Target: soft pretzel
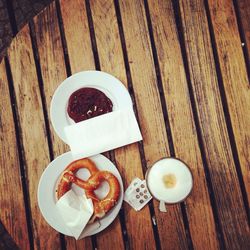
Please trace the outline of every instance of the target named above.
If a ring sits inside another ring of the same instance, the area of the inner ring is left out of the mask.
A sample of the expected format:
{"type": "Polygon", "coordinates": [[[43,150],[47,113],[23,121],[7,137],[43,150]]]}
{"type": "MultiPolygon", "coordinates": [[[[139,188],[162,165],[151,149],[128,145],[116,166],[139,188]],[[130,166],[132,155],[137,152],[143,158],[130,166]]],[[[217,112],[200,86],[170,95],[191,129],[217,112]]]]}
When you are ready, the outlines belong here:
{"type": "MultiPolygon", "coordinates": [[[[91,176],[98,172],[100,172],[99,171],[96,166],[90,159],[86,158],[78,160],[77,160],[69,164],[64,171],[61,176],[57,189],[57,198],[60,199],[66,192],[70,190],[72,182],[77,183],[78,178],[74,175],[76,174],[78,170],[86,168],[90,173],[91,176]]],[[[85,181],[81,180],[81,186],[85,189],[93,189],[93,187],[89,185],[88,185],[87,181],[85,181]]]]}
{"type": "MultiPolygon", "coordinates": [[[[100,171],[88,178],[88,183],[94,187],[94,189],[89,189],[85,191],[87,198],[91,198],[93,202],[94,206],[94,217],[98,218],[102,218],[116,203],[119,197],[120,193],[120,186],[118,181],[116,177],[111,173],[107,171],[100,171]],[[95,195],[94,190],[98,188],[103,181],[107,181],[109,185],[110,189],[108,194],[101,200],[95,195]]],[[[83,187],[84,183],[85,182],[81,183],[81,180],[77,180],[79,181],[75,184],[81,187],[83,187]]]]}
{"type": "Polygon", "coordinates": [[[94,214],[91,221],[93,221],[98,218],[102,218],[116,203],[119,197],[120,193],[120,186],[118,181],[116,177],[111,173],[107,171],[99,171],[95,165],[90,159],[85,158],[75,161],[68,165],[61,176],[58,186],[57,191],[57,198],[60,199],[66,192],[70,190],[72,182],[73,183],[84,189],[87,197],[92,199],[94,207],[94,214]],[[94,192],[100,185],[103,181],[107,181],[110,187],[109,192],[102,200],[98,199],[94,192]],[[90,173],[90,177],[85,181],[75,176],[78,170],[84,168],[88,169],[90,173]]]}

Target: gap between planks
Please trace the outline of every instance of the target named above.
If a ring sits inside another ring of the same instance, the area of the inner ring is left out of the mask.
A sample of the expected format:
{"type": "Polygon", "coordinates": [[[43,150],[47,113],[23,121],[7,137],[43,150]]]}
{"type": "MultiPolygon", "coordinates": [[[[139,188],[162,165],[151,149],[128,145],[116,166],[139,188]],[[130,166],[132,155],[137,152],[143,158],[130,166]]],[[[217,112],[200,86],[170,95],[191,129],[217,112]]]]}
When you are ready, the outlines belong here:
{"type": "Polygon", "coordinates": [[[221,226],[218,214],[216,200],[215,201],[214,191],[212,185],[211,176],[209,170],[208,163],[205,154],[205,149],[202,137],[202,134],[199,120],[198,116],[198,112],[195,103],[195,99],[192,86],[188,63],[187,54],[185,46],[184,32],[181,19],[180,7],[178,2],[173,0],[172,2],[174,10],[175,15],[175,19],[177,27],[179,41],[182,55],[185,72],[186,76],[190,99],[193,115],[195,125],[197,133],[197,136],[201,153],[203,165],[204,165],[204,170],[207,182],[207,185],[209,192],[210,199],[215,220],[216,230],[217,231],[219,240],[220,246],[223,250],[225,247],[224,240],[222,234],[222,226],[221,226]]]}
{"type": "MultiPolygon", "coordinates": [[[[160,97],[164,119],[168,141],[170,154],[171,157],[176,157],[173,138],[169,120],[168,109],[165,98],[164,93],[161,74],[160,66],[159,64],[157,51],[154,38],[152,24],[147,0],[144,0],[144,4],[147,22],[152,51],[154,62],[155,69],[160,97]]],[[[190,231],[187,213],[184,202],[180,202],[182,203],[180,204],[182,213],[185,230],[186,233],[189,246],[189,250],[194,248],[191,236],[190,231]]]]}
{"type": "Polygon", "coordinates": [[[6,55],[4,59],[9,90],[13,117],[15,129],[16,137],[16,142],[18,154],[20,169],[22,185],[22,189],[24,201],[26,217],[27,222],[28,236],[30,244],[30,248],[33,249],[34,247],[34,240],[32,228],[32,219],[30,203],[29,190],[28,186],[26,182],[26,178],[27,174],[25,168],[26,165],[25,160],[24,149],[22,141],[20,122],[19,121],[17,107],[16,94],[15,96],[14,86],[11,69],[10,67],[9,60],[6,55]]]}
{"type": "Polygon", "coordinates": [[[184,1],[181,2],[181,12],[183,24],[185,27],[185,34],[186,51],[190,68],[190,75],[192,79],[192,88],[194,91],[194,101],[197,108],[199,119],[202,127],[201,131],[204,136],[205,142],[205,149],[206,157],[210,164],[209,171],[213,177],[213,187],[215,191],[216,200],[219,204],[224,205],[224,209],[221,207],[217,210],[220,217],[220,222],[224,225],[222,229],[225,242],[227,246],[238,247],[243,244],[243,240],[239,235],[246,237],[248,233],[244,205],[241,198],[242,194],[238,182],[238,177],[234,160],[232,153],[232,149],[228,135],[224,113],[221,101],[220,91],[217,87],[217,76],[214,61],[212,48],[210,42],[210,38],[209,29],[206,18],[206,13],[202,1],[198,1],[194,4],[187,3],[184,1]],[[202,51],[204,56],[199,59],[205,61],[199,65],[198,71],[194,70],[194,66],[198,65],[197,60],[199,54],[196,55],[197,51],[197,42],[201,47],[198,52],[202,51]],[[210,108],[205,112],[201,110],[201,106],[203,109],[205,100],[204,93],[211,96],[210,108]],[[194,25],[197,25],[198,34],[195,36],[192,29],[194,25]],[[203,85],[202,89],[200,85],[207,81],[211,81],[211,85],[203,85]],[[224,212],[229,208],[230,202],[232,205],[231,213],[224,212]],[[224,189],[223,182],[228,181],[228,188],[224,189]],[[209,118],[211,120],[210,127],[206,126],[209,118]],[[213,142],[208,135],[208,131],[213,137],[213,142]],[[216,164],[218,172],[222,171],[221,175],[217,175],[216,168],[216,164]],[[207,42],[208,48],[203,47],[207,42]],[[227,223],[232,220],[234,223],[227,223]],[[215,165],[212,169],[211,164],[215,165]],[[228,195],[227,199],[224,195],[228,195]],[[204,50],[207,51],[204,55],[204,50]],[[217,155],[218,151],[221,154],[217,155]],[[237,211],[232,211],[237,209],[237,211]],[[245,230],[243,235],[243,230],[245,230]],[[220,162],[219,166],[217,165],[220,162]]]}
{"type": "MultiPolygon", "coordinates": [[[[114,3],[117,21],[119,32],[122,50],[126,75],[128,86],[128,90],[132,99],[134,109],[137,121],[139,121],[138,112],[135,95],[133,87],[131,74],[127,52],[126,44],[125,40],[123,27],[120,9],[119,2],[118,0],[114,0],[114,3]]],[[[151,218],[152,226],[153,230],[155,239],[156,249],[161,249],[160,237],[159,236],[158,228],[155,222],[155,213],[153,205],[152,202],[148,203],[151,218]]],[[[140,157],[141,159],[142,168],[144,176],[145,176],[147,169],[147,163],[144,150],[143,141],[142,141],[138,143],[140,157]]]]}
{"type": "Polygon", "coordinates": [[[235,137],[235,135],[233,131],[232,123],[230,115],[228,103],[225,91],[221,68],[217,48],[215,37],[214,30],[212,23],[211,15],[209,9],[208,0],[204,0],[206,12],[208,22],[209,32],[210,32],[211,44],[213,52],[214,59],[217,76],[218,80],[218,84],[220,92],[222,104],[228,132],[230,144],[231,144],[232,152],[236,168],[237,175],[239,180],[239,184],[241,189],[243,200],[248,218],[249,222],[250,220],[250,216],[249,205],[247,197],[247,193],[246,189],[244,185],[244,181],[243,176],[241,170],[241,166],[236,142],[235,137]]]}
{"type": "MultiPolygon", "coordinates": [[[[48,111],[46,107],[46,99],[44,89],[43,79],[42,76],[38,49],[37,44],[36,36],[35,31],[34,22],[32,19],[29,24],[31,43],[32,43],[32,47],[37,75],[39,86],[44,116],[45,126],[46,131],[47,135],[48,144],[50,159],[50,161],[53,161],[55,157],[54,156],[53,147],[49,124],[49,120],[48,111]]],[[[64,237],[60,232],[60,236],[61,250],[65,250],[65,239],[64,237]]]]}

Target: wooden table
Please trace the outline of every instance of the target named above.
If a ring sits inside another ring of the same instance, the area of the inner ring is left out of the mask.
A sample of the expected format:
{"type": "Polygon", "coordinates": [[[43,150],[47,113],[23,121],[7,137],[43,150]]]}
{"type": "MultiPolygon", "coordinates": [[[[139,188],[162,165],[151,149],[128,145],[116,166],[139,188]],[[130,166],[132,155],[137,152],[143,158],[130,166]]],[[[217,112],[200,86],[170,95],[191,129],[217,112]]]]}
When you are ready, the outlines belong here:
{"type": "Polygon", "coordinates": [[[250,186],[250,88],[246,66],[248,61],[247,48],[242,48],[242,29],[238,29],[238,11],[230,0],[188,1],[148,0],[104,1],[62,0],[52,4],[21,30],[8,49],[8,55],[0,66],[0,219],[12,238],[21,249],[125,249],[250,249],[249,214],[250,186]],[[190,197],[179,205],[169,206],[167,214],[158,211],[158,202],[154,200],[140,212],[136,212],[125,202],[119,215],[109,228],[97,235],[77,241],[70,237],[60,235],[47,224],[40,213],[37,202],[37,185],[43,171],[52,159],[70,149],[56,136],[50,122],[49,109],[52,95],[59,84],[68,76],[76,72],[91,69],[103,70],[110,73],[120,79],[128,89],[132,97],[144,139],[142,143],[133,144],[113,151],[106,154],[114,161],[122,176],[126,188],[135,176],[143,178],[148,166],[160,158],[166,156],[175,156],[180,158],[191,167],[194,178],[194,188],[190,197]]]}

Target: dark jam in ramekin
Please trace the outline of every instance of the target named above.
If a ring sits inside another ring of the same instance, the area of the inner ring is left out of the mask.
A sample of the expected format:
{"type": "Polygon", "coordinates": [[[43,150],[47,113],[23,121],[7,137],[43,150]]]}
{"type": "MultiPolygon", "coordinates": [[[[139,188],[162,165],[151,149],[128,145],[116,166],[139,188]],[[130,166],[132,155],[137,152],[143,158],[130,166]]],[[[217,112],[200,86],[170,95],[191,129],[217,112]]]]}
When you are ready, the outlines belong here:
{"type": "Polygon", "coordinates": [[[68,102],[68,106],[67,110],[69,117],[75,121],[76,123],[82,121],[107,113],[112,112],[113,107],[113,103],[112,102],[104,93],[97,89],[93,88],[86,88],[88,87],[79,89],[73,93],[71,95],[68,102]]]}

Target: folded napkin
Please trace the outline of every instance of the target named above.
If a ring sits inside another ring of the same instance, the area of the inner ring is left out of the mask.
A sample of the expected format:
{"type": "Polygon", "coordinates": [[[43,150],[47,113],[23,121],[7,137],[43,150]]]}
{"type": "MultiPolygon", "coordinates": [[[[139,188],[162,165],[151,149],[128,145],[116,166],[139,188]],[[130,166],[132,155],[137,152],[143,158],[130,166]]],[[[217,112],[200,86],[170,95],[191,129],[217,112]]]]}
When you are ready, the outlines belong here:
{"type": "Polygon", "coordinates": [[[83,231],[90,219],[94,211],[92,201],[91,199],[87,199],[85,195],[83,195],[79,196],[75,194],[73,190],[70,190],[60,198],[56,204],[56,206],[65,224],[65,225],[72,234],[75,239],[79,239],[83,231]]]}
{"type": "Polygon", "coordinates": [[[86,157],[91,156],[132,143],[138,141],[142,140],[142,136],[137,122],[132,108],[120,110],[109,113],[90,119],[65,127],[64,130],[67,138],[67,142],[70,146],[73,158],[76,159],[80,157],[86,157]]]}

